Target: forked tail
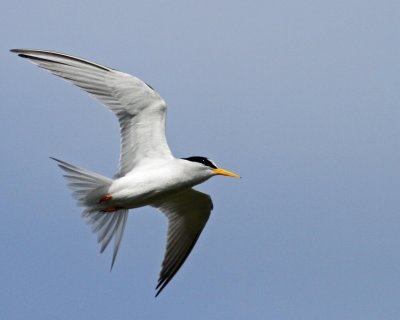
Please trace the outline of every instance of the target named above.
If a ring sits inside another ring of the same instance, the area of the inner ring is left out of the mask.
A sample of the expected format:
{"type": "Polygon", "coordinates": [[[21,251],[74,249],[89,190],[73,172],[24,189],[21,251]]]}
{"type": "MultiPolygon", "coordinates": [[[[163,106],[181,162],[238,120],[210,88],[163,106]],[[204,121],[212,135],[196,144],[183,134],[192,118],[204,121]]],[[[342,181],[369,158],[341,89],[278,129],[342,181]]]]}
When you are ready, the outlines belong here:
{"type": "Polygon", "coordinates": [[[76,200],[78,205],[85,208],[81,215],[91,227],[93,232],[97,234],[97,240],[101,247],[100,252],[104,251],[114,236],[114,248],[111,268],[113,267],[122,238],[127,219],[128,209],[122,209],[112,212],[104,212],[104,204],[101,200],[107,192],[113,180],[82,168],[78,167],[57,159],[51,158],[56,161],[59,167],[65,172],[64,176],[68,182],[67,185],[72,191],[72,195],[76,200]]]}

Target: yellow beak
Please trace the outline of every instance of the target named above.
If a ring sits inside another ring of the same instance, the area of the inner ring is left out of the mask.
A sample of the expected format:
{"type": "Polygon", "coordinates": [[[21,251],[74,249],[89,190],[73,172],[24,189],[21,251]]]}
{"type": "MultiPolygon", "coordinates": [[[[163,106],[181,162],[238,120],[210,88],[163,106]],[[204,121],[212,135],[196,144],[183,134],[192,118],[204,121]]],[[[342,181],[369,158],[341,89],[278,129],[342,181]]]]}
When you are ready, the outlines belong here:
{"type": "Polygon", "coordinates": [[[215,168],[217,169],[212,169],[216,174],[221,175],[233,177],[238,178],[240,178],[240,176],[236,174],[220,168],[215,168]]]}

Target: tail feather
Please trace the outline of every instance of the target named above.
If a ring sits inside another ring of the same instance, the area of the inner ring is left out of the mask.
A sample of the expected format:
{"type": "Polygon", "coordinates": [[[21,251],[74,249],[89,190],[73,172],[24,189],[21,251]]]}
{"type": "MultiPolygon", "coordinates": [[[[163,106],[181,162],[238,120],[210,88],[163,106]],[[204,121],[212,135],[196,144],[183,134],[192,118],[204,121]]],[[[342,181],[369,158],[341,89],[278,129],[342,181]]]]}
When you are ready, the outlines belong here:
{"type": "Polygon", "coordinates": [[[99,208],[98,204],[101,196],[106,193],[113,180],[111,179],[85,169],[75,166],[63,161],[54,158],[50,158],[56,161],[59,167],[65,172],[64,176],[68,182],[67,185],[72,191],[73,196],[77,201],[78,206],[86,207],[86,210],[93,211],[97,211],[99,208]]]}
{"type": "Polygon", "coordinates": [[[68,182],[67,185],[72,191],[73,196],[76,200],[78,205],[85,208],[81,215],[91,227],[93,232],[97,234],[97,241],[101,247],[100,252],[102,253],[107,247],[114,237],[114,244],[111,268],[112,269],[117,255],[124,231],[128,214],[128,209],[121,209],[111,213],[101,212],[105,204],[100,203],[99,199],[107,192],[113,180],[90,171],[70,164],[54,158],[50,158],[56,161],[59,167],[65,172],[64,176],[68,182]]]}

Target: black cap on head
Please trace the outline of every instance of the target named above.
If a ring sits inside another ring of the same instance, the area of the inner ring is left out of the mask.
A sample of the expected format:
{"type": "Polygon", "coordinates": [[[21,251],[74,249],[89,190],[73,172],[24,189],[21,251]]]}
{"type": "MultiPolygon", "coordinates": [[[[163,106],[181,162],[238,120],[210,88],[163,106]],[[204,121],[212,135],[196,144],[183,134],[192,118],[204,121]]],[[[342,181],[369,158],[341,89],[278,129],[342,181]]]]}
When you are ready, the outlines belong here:
{"type": "Polygon", "coordinates": [[[197,156],[191,156],[193,157],[183,158],[181,159],[194,162],[197,162],[214,169],[217,169],[217,166],[212,161],[205,157],[197,156]]]}

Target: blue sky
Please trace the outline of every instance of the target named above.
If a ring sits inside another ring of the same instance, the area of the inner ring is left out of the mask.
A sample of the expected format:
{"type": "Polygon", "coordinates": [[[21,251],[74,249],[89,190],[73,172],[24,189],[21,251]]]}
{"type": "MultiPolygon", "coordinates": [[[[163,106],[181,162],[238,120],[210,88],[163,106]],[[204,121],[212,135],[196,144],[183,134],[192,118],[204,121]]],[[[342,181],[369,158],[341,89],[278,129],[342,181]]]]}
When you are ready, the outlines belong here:
{"type": "Polygon", "coordinates": [[[55,1],[4,1],[0,4],[2,39],[0,44],[2,103],[0,110],[2,217],[0,227],[0,284],[0,319],[9,319],[400,319],[400,219],[399,204],[400,170],[400,90],[400,47],[398,42],[400,26],[400,4],[396,1],[187,1],[119,1],[54,2],[55,1]],[[8,52],[12,47],[56,50],[78,56],[136,75],[151,84],[168,103],[167,138],[176,157],[206,155],[222,167],[240,174],[244,179],[215,178],[197,188],[212,195],[215,209],[196,247],[181,270],[158,298],[154,298],[154,290],[163,254],[167,220],[152,208],[131,211],[119,256],[113,271],[109,272],[111,251],[100,256],[95,238],[82,220],[58,169],[48,156],[53,156],[109,176],[116,172],[119,153],[119,129],[113,115],[84,93],[8,52]]]}

